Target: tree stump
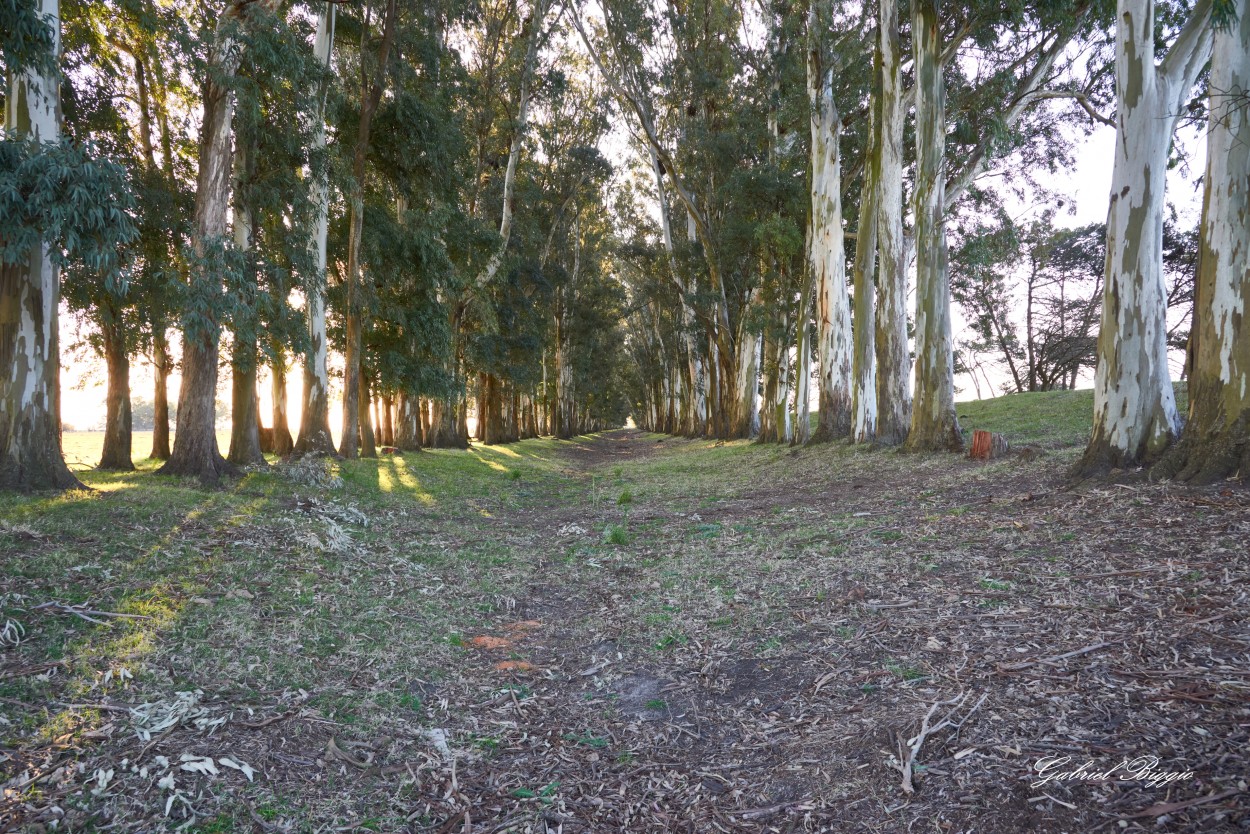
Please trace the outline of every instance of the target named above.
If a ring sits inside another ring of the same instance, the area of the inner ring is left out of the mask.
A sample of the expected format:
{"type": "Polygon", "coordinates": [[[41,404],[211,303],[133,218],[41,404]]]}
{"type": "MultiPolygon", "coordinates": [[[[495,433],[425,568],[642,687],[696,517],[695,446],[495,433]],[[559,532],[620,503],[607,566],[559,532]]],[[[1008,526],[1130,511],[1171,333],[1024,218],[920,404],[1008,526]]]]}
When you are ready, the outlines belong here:
{"type": "Polygon", "coordinates": [[[973,439],[969,458],[981,460],[989,460],[1002,457],[1007,453],[1009,445],[1004,435],[981,430],[976,430],[973,435],[973,439]]]}

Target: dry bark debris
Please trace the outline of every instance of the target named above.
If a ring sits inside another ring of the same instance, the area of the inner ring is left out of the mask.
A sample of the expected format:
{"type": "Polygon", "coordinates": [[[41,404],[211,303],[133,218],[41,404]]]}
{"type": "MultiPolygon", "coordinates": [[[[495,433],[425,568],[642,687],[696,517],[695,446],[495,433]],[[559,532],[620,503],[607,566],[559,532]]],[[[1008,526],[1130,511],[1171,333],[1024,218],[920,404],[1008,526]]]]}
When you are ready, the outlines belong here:
{"type": "MultiPolygon", "coordinates": [[[[1246,831],[1250,812],[1250,552],[1250,495],[1240,490],[1190,490],[1149,483],[1065,494],[1046,467],[845,454],[825,460],[807,453],[716,477],[718,484],[655,484],[656,497],[630,510],[653,531],[616,550],[598,546],[598,531],[621,518],[610,502],[513,511],[483,498],[484,526],[429,529],[428,517],[378,515],[369,519],[375,540],[344,558],[341,573],[322,568],[277,521],[229,536],[259,538],[326,583],[365,582],[390,630],[376,652],[357,642],[321,661],[316,691],[282,689],[244,696],[223,677],[197,680],[202,718],[231,717],[213,731],[179,720],[148,750],[121,714],[90,725],[95,740],[79,748],[33,747],[5,751],[9,786],[39,784],[42,800],[0,807],[0,825],[42,825],[81,798],[112,831],[157,831],[224,814],[267,831],[343,829],[382,818],[388,830],[417,832],[764,831],[1246,831]],[[402,638],[429,625],[404,618],[405,600],[435,596],[452,609],[474,610],[486,598],[456,561],[414,571],[399,552],[412,540],[443,553],[474,546],[474,536],[488,536],[515,555],[513,564],[492,567],[494,615],[474,617],[474,632],[508,634],[507,623],[535,621],[511,660],[534,668],[496,668],[503,652],[447,647],[438,683],[414,680],[402,638]],[[1193,770],[1194,779],[1158,788],[1136,781],[1035,783],[1039,758],[1059,755],[1105,767],[1142,755],[1159,755],[1162,769],[1193,770]],[[326,698],[357,699],[399,687],[421,699],[419,711],[384,710],[348,724],[319,706],[326,698]],[[183,755],[250,763],[256,782],[227,767],[215,774],[183,772],[175,793],[156,784],[155,757],[183,755]],[[273,820],[257,811],[278,794],[289,803],[273,820]]],[[[627,437],[571,451],[578,469],[631,461],[630,443],[654,456],[683,454],[693,442],[672,440],[660,446],[627,437]]],[[[259,583],[247,604],[267,613],[269,592],[259,583]]]]}

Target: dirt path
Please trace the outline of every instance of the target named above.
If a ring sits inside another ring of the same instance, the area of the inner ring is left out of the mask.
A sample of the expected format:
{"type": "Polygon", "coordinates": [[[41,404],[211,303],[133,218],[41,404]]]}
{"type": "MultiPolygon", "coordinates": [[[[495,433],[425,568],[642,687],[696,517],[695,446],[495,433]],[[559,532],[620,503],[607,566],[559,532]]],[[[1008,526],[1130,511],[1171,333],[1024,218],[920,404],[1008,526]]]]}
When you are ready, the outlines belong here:
{"type": "MultiPolygon", "coordinates": [[[[1239,830],[1248,806],[1243,793],[1249,678],[1233,678],[1224,691],[1214,684],[1221,666],[1247,674],[1244,609],[1233,624],[1238,582],[1207,572],[1222,566],[1159,528],[1200,527],[1205,498],[1154,490],[1106,491],[1083,498],[1057,493],[1033,471],[1006,470],[975,484],[951,482],[951,464],[918,473],[884,458],[803,483],[746,474],[744,487],[698,507],[688,498],[640,504],[629,524],[646,528],[612,554],[589,556],[528,587],[514,621],[483,635],[508,641],[483,651],[483,662],[508,670],[526,697],[503,696],[469,724],[505,727],[492,757],[460,770],[460,790],[485,820],[516,821],[535,810],[551,831],[909,830],[917,823],[948,831],[1067,831],[1167,816],[1176,830],[1239,830]],[[1141,756],[1159,756],[1155,770],[1195,773],[1182,789],[1134,781],[1094,785],[1073,781],[1033,788],[1039,760],[1064,755],[1108,769],[1141,756]],[[925,715],[954,722],[915,743],[925,715]],[[517,793],[535,792],[539,806],[517,814],[517,793]],[[1144,560],[1133,540],[1154,542],[1153,558],[1144,560]],[[1199,584],[1188,596],[1174,585],[1182,575],[1199,584]],[[905,788],[901,763],[910,759],[913,776],[905,788]],[[1120,530],[1105,529],[1107,518],[1125,518],[1120,530]],[[830,508],[845,523],[826,528],[830,508]]],[[[691,441],[646,439],[636,432],[616,432],[567,448],[571,467],[597,478],[690,449],[691,441]]],[[[610,499],[572,513],[568,507],[515,519],[535,536],[591,538],[621,515],[610,499]]],[[[1246,527],[1247,501],[1227,499],[1228,532],[1246,527]]],[[[1219,551],[1229,540],[1212,529],[1210,548],[1219,551]]],[[[972,465],[954,461],[955,472],[973,473],[972,465]]],[[[1245,577],[1245,553],[1231,570],[1245,577]]]]}
{"type": "Polygon", "coordinates": [[[157,503],[134,488],[94,501],[90,525],[66,537],[73,515],[61,505],[0,532],[0,548],[21,553],[28,572],[0,579],[3,597],[32,628],[0,662],[6,800],[0,804],[0,830],[45,831],[54,819],[70,830],[315,832],[368,830],[439,834],[526,832],[888,832],[1247,831],[1250,734],[1250,493],[1143,485],[1063,492],[1054,460],[992,463],[825,447],[797,450],[655,437],[624,429],[590,438],[395,458],[343,468],[344,483],[250,479],[228,494],[170,493],[157,503]],[[1054,779],[1039,785],[1038,764],[1059,756],[1098,771],[1149,756],[1177,781],[1054,779]],[[101,600],[106,588],[115,595],[103,610],[133,611],[151,619],[84,623],[74,615],[29,619],[29,599],[101,600]],[[36,627],[82,630],[39,666],[36,627]],[[132,541],[136,529],[152,535],[141,551],[132,541]]]}

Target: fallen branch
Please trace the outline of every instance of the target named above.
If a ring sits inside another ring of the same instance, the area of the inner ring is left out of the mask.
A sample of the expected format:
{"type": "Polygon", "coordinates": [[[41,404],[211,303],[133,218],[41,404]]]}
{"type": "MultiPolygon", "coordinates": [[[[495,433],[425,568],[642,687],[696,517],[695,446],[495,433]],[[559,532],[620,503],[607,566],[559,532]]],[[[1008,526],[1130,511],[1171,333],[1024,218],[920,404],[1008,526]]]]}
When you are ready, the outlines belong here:
{"type": "Polygon", "coordinates": [[[806,800],[796,801],[742,811],[730,812],[746,819],[760,819],[772,817],[779,813],[794,809],[799,810],[809,810],[811,807],[806,800]]]}
{"type": "Polygon", "coordinates": [[[97,610],[89,608],[85,603],[78,605],[69,605],[55,601],[50,601],[36,606],[30,610],[64,614],[71,614],[93,623],[107,626],[107,621],[95,619],[95,617],[103,617],[137,619],[153,619],[149,616],[144,615],[97,610]]]}
{"type": "Polygon", "coordinates": [[[1035,665],[1048,664],[1093,652],[1109,646],[1117,644],[1121,641],[1111,641],[1098,643],[1083,648],[1046,658],[1007,664],[998,664],[998,670],[1003,671],[1018,671],[1035,665]]]}
{"type": "Polygon", "coordinates": [[[913,777],[915,762],[927,737],[949,727],[962,728],[963,724],[980,708],[989,695],[983,694],[962,719],[958,721],[953,720],[955,715],[967,700],[968,694],[961,694],[950,699],[936,702],[930,706],[924,717],[918,734],[904,743],[899,736],[899,769],[902,775],[901,787],[905,794],[911,795],[914,791],[913,777]],[[936,724],[930,723],[934,715],[940,707],[949,705],[953,707],[943,719],[936,724]]]}
{"type": "Polygon", "coordinates": [[[272,725],[288,718],[295,714],[295,710],[290,710],[286,712],[257,722],[240,722],[246,727],[250,729],[260,729],[272,725]]]}

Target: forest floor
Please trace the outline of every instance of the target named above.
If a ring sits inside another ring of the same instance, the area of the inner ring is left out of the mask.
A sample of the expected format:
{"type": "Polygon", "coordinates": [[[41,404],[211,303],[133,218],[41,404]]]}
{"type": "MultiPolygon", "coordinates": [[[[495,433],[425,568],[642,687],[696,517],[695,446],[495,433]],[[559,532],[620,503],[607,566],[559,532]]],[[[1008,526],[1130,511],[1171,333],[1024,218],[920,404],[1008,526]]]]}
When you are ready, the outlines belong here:
{"type": "Polygon", "coordinates": [[[991,463],[832,445],[801,449],[669,438],[626,430],[575,439],[390,456],[374,461],[270,467],[216,491],[151,475],[85,475],[94,492],[0,499],[0,831],[383,832],[909,832],[1250,831],[1250,492],[1233,484],[1201,490],[1141,482],[1064,487],[1083,430],[1035,399],[1031,424],[995,405],[960,406],[968,424],[1009,429],[1025,451],[991,463]]]}

